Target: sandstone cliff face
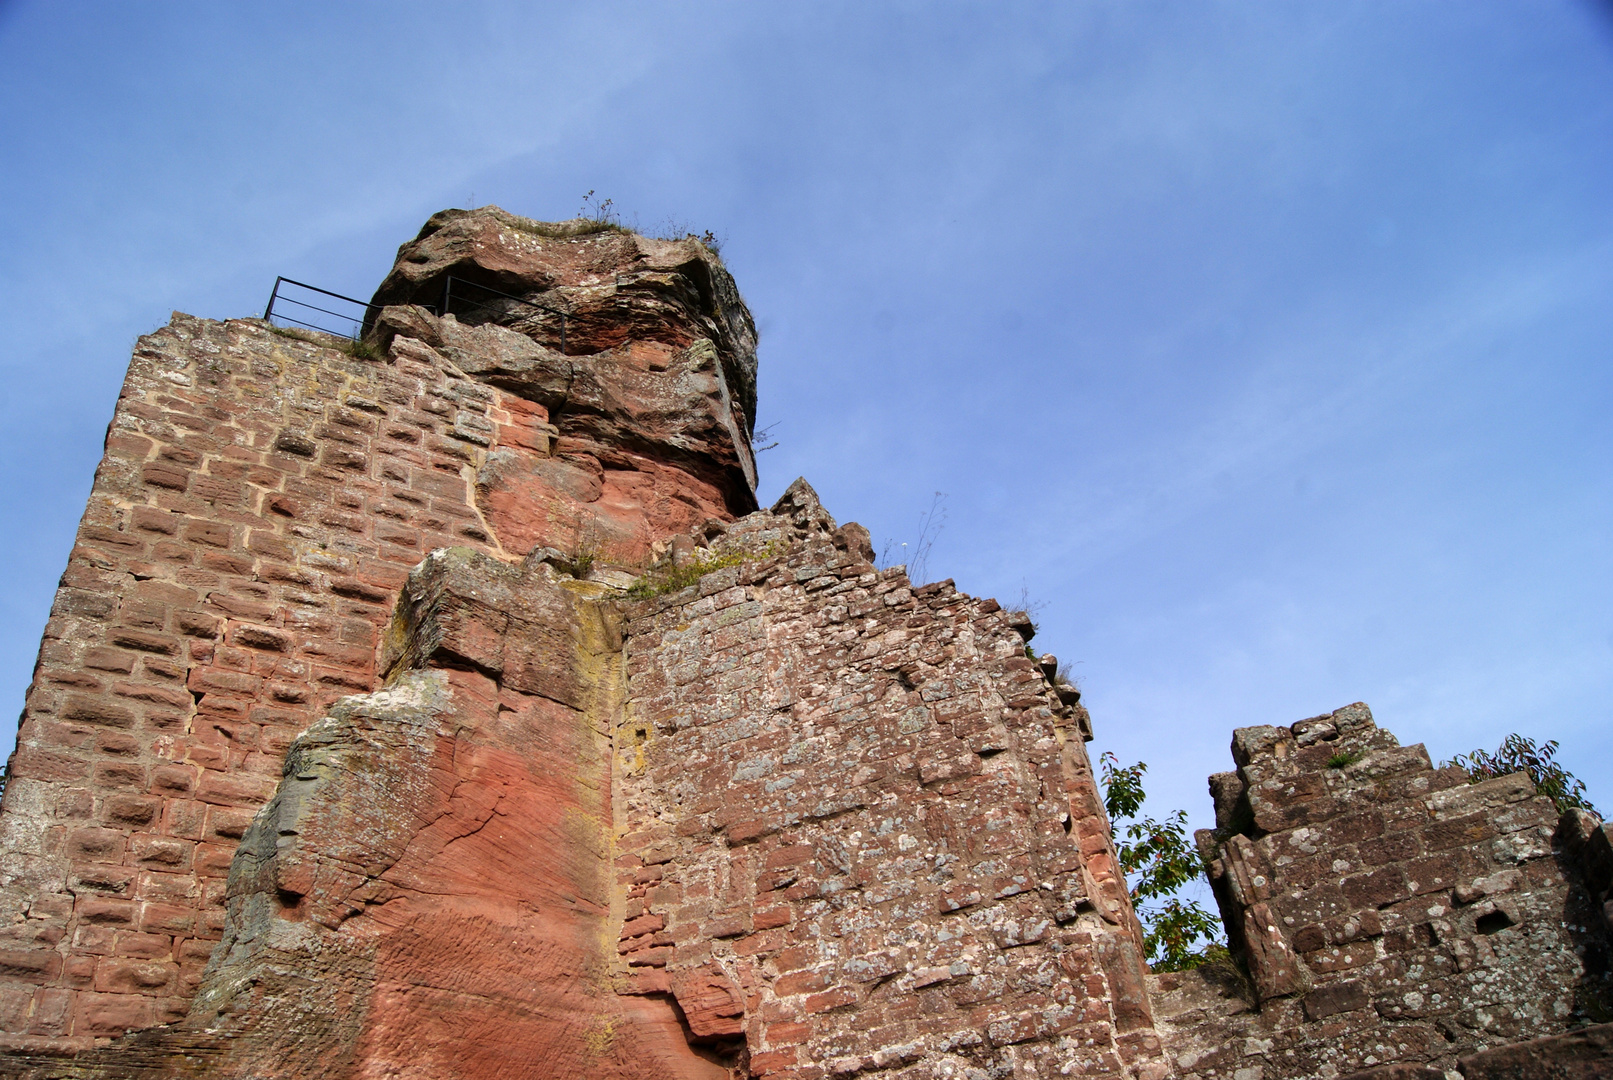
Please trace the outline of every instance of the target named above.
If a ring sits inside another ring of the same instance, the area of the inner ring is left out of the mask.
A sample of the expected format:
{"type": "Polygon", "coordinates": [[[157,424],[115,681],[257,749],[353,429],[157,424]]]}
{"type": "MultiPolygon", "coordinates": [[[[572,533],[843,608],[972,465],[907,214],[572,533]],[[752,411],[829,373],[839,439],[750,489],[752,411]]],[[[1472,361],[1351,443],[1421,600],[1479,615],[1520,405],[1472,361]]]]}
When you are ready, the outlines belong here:
{"type": "Polygon", "coordinates": [[[425,309],[388,307],[379,314],[377,335],[396,356],[419,354],[502,392],[501,400],[528,418],[518,438],[503,439],[486,453],[475,472],[475,502],[505,554],[523,555],[538,545],[591,553],[601,560],[634,565],[647,560],[656,541],[709,518],[725,519],[754,508],[754,471],[747,438],[735,414],[714,346],[706,338],[678,349],[660,342],[636,341],[579,360],[548,349],[521,334],[494,324],[463,325],[452,314],[439,320],[425,309]]]}
{"type": "Polygon", "coordinates": [[[696,239],[663,241],[584,220],[554,224],[533,222],[491,206],[472,211],[447,210],[431,217],[414,240],[400,247],[395,266],[373,297],[374,305],[425,304],[443,314],[464,312],[463,321],[505,323],[542,342],[558,345],[563,320],[567,355],[593,354],[633,341],[659,341],[683,347],[705,337],[717,351],[749,435],[756,411],[756,328],[734,282],[713,252],[696,239]],[[456,303],[446,278],[458,278],[468,286],[456,303]]]}
{"type": "Polygon", "coordinates": [[[702,244],[650,240],[580,222],[544,226],[492,209],[436,215],[379,289],[365,351],[185,316],[140,342],[45,640],[0,813],[0,1077],[52,1078],[557,1077],[962,1080],[1078,1076],[1247,1080],[1402,1078],[1605,1075],[1613,1029],[1605,1024],[1613,885],[1613,832],[1587,814],[1556,820],[1523,777],[1473,785],[1377,728],[1360,704],[1292,726],[1237,731],[1234,772],[1212,777],[1219,829],[1200,838],[1238,963],[1150,977],[1085,746],[1092,724],[1078,696],[1028,653],[1029,621],[940,582],[916,587],[901,568],[875,569],[866,529],[837,525],[803,480],[758,512],[748,440],[755,395],[755,333],[731,279],[702,244]]]}
{"type": "Polygon", "coordinates": [[[400,655],[409,659],[381,692],[347,700],[291,744],[281,788],[246,833],[231,870],[226,933],[204,978],[188,1026],[215,1034],[227,1050],[212,1068],[220,1076],[284,1075],[434,1077],[726,1077],[729,1071],[690,1048],[671,1000],[617,996],[611,862],[610,740],[621,702],[619,636],[611,610],[583,599],[600,589],[557,580],[547,565],[518,569],[463,549],[434,552],[406,585],[399,615],[409,626],[400,655]]]}

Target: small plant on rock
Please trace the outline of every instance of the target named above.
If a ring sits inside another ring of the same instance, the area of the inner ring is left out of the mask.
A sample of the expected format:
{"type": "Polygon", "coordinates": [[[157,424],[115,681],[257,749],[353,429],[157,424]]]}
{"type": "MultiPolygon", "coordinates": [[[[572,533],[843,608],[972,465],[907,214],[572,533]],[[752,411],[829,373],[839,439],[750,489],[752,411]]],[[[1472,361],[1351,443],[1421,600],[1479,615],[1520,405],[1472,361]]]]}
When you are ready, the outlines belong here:
{"type": "Polygon", "coordinates": [[[676,592],[697,583],[709,573],[745,562],[769,558],[783,547],[782,543],[776,542],[754,552],[740,546],[723,552],[698,551],[684,564],[667,563],[659,567],[653,567],[625,591],[626,599],[641,600],[676,592]]]}
{"type": "Polygon", "coordinates": [[[331,332],[307,330],[270,324],[267,328],[276,335],[285,338],[300,341],[320,347],[335,349],[355,358],[374,361],[384,360],[385,356],[374,342],[358,338],[351,338],[331,332]]]}
{"type": "Polygon", "coordinates": [[[598,554],[597,548],[589,547],[580,547],[562,560],[556,560],[556,565],[574,578],[580,581],[586,579],[592,570],[598,554]]]}
{"type": "MultiPolygon", "coordinates": [[[[579,511],[574,513],[565,530],[575,539],[565,556],[552,560],[555,566],[579,581],[587,578],[604,552],[596,515],[579,511]]],[[[551,522],[556,516],[556,510],[551,506],[550,513],[551,522]]]]}
{"type": "Polygon", "coordinates": [[[780,443],[773,435],[774,430],[779,426],[779,422],[775,422],[766,426],[755,429],[752,436],[752,454],[758,454],[777,447],[780,443]]]}
{"type": "Polygon", "coordinates": [[[945,504],[947,493],[935,491],[929,508],[920,516],[917,539],[911,545],[888,540],[875,563],[878,568],[886,569],[900,562],[906,566],[909,580],[915,585],[927,583],[929,556],[937,537],[945,526],[947,515],[945,504]]]}
{"type": "Polygon", "coordinates": [[[1341,751],[1332,755],[1326,763],[1328,768],[1335,769],[1342,769],[1354,764],[1363,758],[1363,753],[1356,751],[1341,751]]]}
{"type": "Polygon", "coordinates": [[[601,200],[596,199],[595,190],[591,189],[582,198],[582,205],[577,214],[578,218],[590,220],[604,226],[619,226],[619,216],[613,209],[613,200],[609,198],[601,200]]]}

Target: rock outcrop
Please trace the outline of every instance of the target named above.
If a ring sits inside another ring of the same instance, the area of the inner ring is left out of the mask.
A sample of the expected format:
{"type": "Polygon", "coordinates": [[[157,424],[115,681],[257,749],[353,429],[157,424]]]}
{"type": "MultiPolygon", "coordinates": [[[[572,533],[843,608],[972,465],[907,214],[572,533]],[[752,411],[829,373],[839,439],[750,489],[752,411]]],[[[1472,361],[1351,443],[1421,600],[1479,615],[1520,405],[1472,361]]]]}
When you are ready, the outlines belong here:
{"type": "Polygon", "coordinates": [[[182,317],[140,341],[40,655],[0,811],[0,1076],[50,1078],[718,1078],[957,1080],[1079,1076],[1251,1080],[1605,1075],[1613,850],[1608,828],[1587,813],[1557,818],[1522,776],[1474,785],[1378,728],[1360,704],[1292,726],[1237,731],[1234,771],[1211,778],[1218,828],[1199,837],[1233,948],[1233,962],[1151,976],[1087,752],[1092,721],[1021,614],[875,564],[866,529],[836,523],[803,479],[766,512],[754,497],[755,330],[730,276],[699,241],[654,241],[595,222],[541,224],[491,208],[436,214],[382,282],[361,344],[182,317]]]}
{"type": "Polygon", "coordinates": [[[386,690],[346,700],[292,743],[279,790],[242,839],[229,878],[226,928],[185,1026],[216,1034],[228,1048],[215,1075],[428,1076],[727,1077],[728,1069],[692,1048],[669,996],[619,996],[612,862],[611,741],[622,700],[619,627],[610,607],[589,601],[602,588],[559,579],[546,563],[515,568],[465,548],[433,552],[406,584],[397,618],[405,625],[386,690]]]}
{"type": "MultiPolygon", "coordinates": [[[[566,456],[591,476],[569,476],[572,484],[607,487],[596,510],[605,546],[635,542],[634,504],[652,489],[665,495],[684,487],[610,473],[651,473],[645,462],[672,462],[704,481],[731,512],[754,510],[755,468],[749,445],[756,409],[757,339],[754,323],[730,275],[709,249],[697,239],[656,240],[598,222],[538,223],[489,207],[474,211],[445,211],[431,217],[415,240],[401,247],[393,270],[376,291],[369,330],[384,342],[399,329],[440,349],[474,378],[539,404],[554,422],[566,456]],[[429,310],[451,324],[446,333],[418,321],[429,310]],[[388,314],[394,304],[414,309],[388,314]],[[627,513],[608,513],[626,501],[627,513]]],[[[524,469],[524,462],[499,463],[490,484],[506,491],[500,473],[524,469]]],[[[519,489],[506,503],[521,500],[519,489]]]]}

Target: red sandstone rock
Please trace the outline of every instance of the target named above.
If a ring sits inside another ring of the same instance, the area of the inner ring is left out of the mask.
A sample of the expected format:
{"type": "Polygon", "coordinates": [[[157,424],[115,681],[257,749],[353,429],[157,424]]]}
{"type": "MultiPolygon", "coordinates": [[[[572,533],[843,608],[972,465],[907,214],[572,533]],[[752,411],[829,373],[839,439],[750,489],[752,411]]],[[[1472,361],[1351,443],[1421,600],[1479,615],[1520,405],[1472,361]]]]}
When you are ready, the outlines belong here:
{"type": "Polygon", "coordinates": [[[734,979],[717,967],[710,966],[681,973],[672,981],[673,992],[693,1035],[701,1040],[736,1036],[742,1034],[745,1005],[743,993],[734,979]]]}
{"type": "MultiPolygon", "coordinates": [[[[592,313],[576,322],[565,356],[496,323],[494,312],[457,309],[470,323],[390,307],[382,361],[270,332],[257,322],[214,323],[182,317],[139,343],[107,440],[107,452],[51,616],[0,815],[0,902],[21,920],[0,927],[0,947],[27,956],[0,973],[0,1025],[58,1038],[114,1033],[182,1010],[223,923],[223,873],[248,818],[270,794],[288,743],[338,697],[374,688],[380,636],[407,571],[434,548],[466,544],[515,561],[539,544],[604,561],[643,560],[658,541],[754,508],[746,431],[754,387],[754,334],[731,281],[703,247],[612,238],[549,243],[541,263],[500,269],[507,286],[530,269],[537,285],[592,313]],[[180,970],[160,986],[92,974],[100,956],[129,948],[180,970]],[[94,996],[111,992],[141,997],[124,1005],[94,996]],[[608,269],[620,292],[589,280],[608,269]]],[[[497,218],[481,213],[459,223],[474,232],[497,218]]]]}
{"type": "MultiPolygon", "coordinates": [[[[755,470],[749,446],[756,404],[756,334],[753,321],[722,262],[698,240],[662,241],[588,222],[538,223],[486,206],[474,211],[444,211],[431,218],[416,239],[400,248],[396,264],[373,298],[374,305],[419,304],[462,325],[500,324],[543,346],[536,353],[519,346],[478,377],[546,406],[563,437],[577,437],[605,469],[621,469],[637,455],[664,461],[667,449],[690,472],[707,473],[731,513],[754,509],[755,470]],[[714,424],[709,440],[721,447],[715,456],[688,439],[688,428],[714,424]]],[[[472,347],[468,354],[483,365],[484,350],[472,347]]],[[[385,314],[374,329],[391,333],[385,314]]],[[[675,490],[662,484],[658,494],[669,497],[675,490]]],[[[443,342],[452,356],[457,343],[443,342]]]]}
{"type": "Polygon", "coordinates": [[[1566,1033],[1495,1048],[1460,1059],[1459,1067],[1464,1080],[1602,1080],[1613,1075],[1613,1024],[1601,1024],[1566,1033]]]}
{"type": "Polygon", "coordinates": [[[487,453],[476,474],[477,503],[505,552],[521,557],[538,546],[598,552],[604,559],[631,564],[646,562],[652,543],[712,518],[724,520],[754,507],[754,472],[746,435],[736,419],[713,347],[703,338],[682,349],[638,340],[585,357],[572,357],[548,350],[522,334],[491,323],[465,327],[452,316],[439,320],[421,308],[386,308],[377,323],[391,348],[436,364],[443,361],[512,396],[501,399],[512,421],[496,430],[497,444],[487,453]]]}
{"type": "MultiPolygon", "coordinates": [[[[426,561],[405,589],[404,622],[411,640],[397,655],[431,667],[402,669],[387,690],[346,701],[292,744],[279,792],[245,836],[231,869],[228,929],[193,1008],[191,1023],[228,1039],[227,1065],[214,1065],[215,1075],[244,1077],[274,1067],[297,1075],[475,1077],[727,1077],[727,1070],[691,1049],[669,998],[617,995],[611,867],[610,719],[621,703],[609,611],[580,601],[541,563],[524,572],[474,554],[441,552],[426,561]]],[[[706,1003],[719,981],[679,994],[702,1002],[696,1034],[734,1034],[711,1029],[731,999],[706,1003]]]]}

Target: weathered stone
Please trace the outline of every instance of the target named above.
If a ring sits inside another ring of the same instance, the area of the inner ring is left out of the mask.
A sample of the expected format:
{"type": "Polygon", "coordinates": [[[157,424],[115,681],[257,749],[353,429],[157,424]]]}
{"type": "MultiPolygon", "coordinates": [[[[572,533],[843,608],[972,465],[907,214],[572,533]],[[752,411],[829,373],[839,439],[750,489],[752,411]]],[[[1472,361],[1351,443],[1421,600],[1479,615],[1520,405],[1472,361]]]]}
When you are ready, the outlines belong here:
{"type": "Polygon", "coordinates": [[[1447,1074],[1444,1070],[1420,1065],[1401,1063],[1381,1066],[1349,1074],[1344,1080],[1445,1080],[1447,1074]]]}
{"type": "MultiPolygon", "coordinates": [[[[219,323],[181,316],[138,342],[21,728],[0,823],[0,902],[11,912],[64,900],[51,956],[118,946],[82,938],[73,889],[112,892],[137,902],[190,907],[186,931],[168,943],[190,986],[222,930],[217,899],[238,831],[190,866],[182,883],[169,872],[177,843],[194,842],[228,807],[256,810],[272,791],[288,743],[344,695],[374,690],[397,589],[431,550],[456,546],[514,562],[536,545],[560,549],[574,567],[646,559],[652,546],[701,524],[754,509],[746,411],[723,380],[754,386],[754,335],[736,290],[705,249],[579,236],[547,245],[541,287],[566,300],[621,271],[643,280],[616,299],[578,300],[570,353],[484,312],[440,318],[419,308],[387,307],[382,359],[363,359],[333,340],[280,335],[254,319],[219,323]],[[131,837],[141,829],[162,840],[84,847],[45,844],[58,823],[53,792],[74,782],[116,799],[90,796],[73,820],[131,837]],[[55,732],[65,722],[100,734],[65,745],[55,732]]],[[[81,1018],[100,1034],[120,1012],[106,996],[63,970],[42,986],[21,990],[37,1013],[62,990],[69,1005],[25,1024],[40,1038],[77,1038],[81,1018]],[[71,1004],[85,992],[103,995],[85,1012],[71,1004]]],[[[535,643],[515,640],[498,654],[512,687],[561,695],[563,675],[533,662],[535,643]]],[[[468,229],[495,220],[492,211],[471,218],[468,229]]]]}
{"type": "MultiPolygon", "coordinates": [[[[717,970],[749,989],[744,1031],[762,1021],[767,1041],[749,1044],[753,1071],[759,1054],[790,1051],[798,1062],[834,1061],[842,1072],[905,1066],[943,1076],[954,1048],[968,1045],[979,1068],[1006,1069],[1033,1049],[1049,1077],[1076,1061],[1061,1034],[1083,1024],[1111,1044],[1151,1026],[1137,931],[1105,825],[1087,811],[1096,794],[1080,732],[1045,672],[1027,664],[1015,620],[957,593],[949,582],[914,590],[900,570],[874,571],[849,526],[838,529],[805,481],[797,481],[771,510],[729,524],[712,552],[756,553],[723,588],[696,587],[630,607],[623,631],[632,712],[618,744],[625,796],[639,818],[662,826],[624,839],[623,889],[661,919],[672,944],[664,960],[681,1004],[683,979],[717,970]],[[990,711],[1001,731],[991,748],[971,749],[976,730],[962,719],[990,711]],[[825,596],[862,614],[850,624],[817,619],[825,596]],[[752,910],[768,914],[738,936],[714,934],[752,910]],[[653,860],[665,871],[641,883],[639,866],[653,860]],[[788,1044],[768,1017],[788,1021],[788,1044]]],[[[1157,1044],[1137,1044],[1137,1069],[1163,1067],[1157,1044]]]]}
{"type": "Polygon", "coordinates": [[[1600,1080],[1613,1075],[1613,1024],[1602,1024],[1566,1033],[1495,1048],[1461,1058],[1457,1065],[1465,1080],[1600,1080]]]}
{"type": "Polygon", "coordinates": [[[1317,1021],[1337,1014],[1366,1008],[1369,1002],[1366,990],[1358,981],[1331,983],[1306,995],[1304,1001],[1305,1014],[1308,1020],[1317,1021]]]}
{"type": "Polygon", "coordinates": [[[1545,841],[1551,806],[1522,774],[1471,784],[1432,767],[1422,747],[1399,747],[1360,704],[1284,728],[1241,728],[1233,742],[1238,771],[1211,779],[1223,828],[1236,790],[1247,790],[1254,809],[1251,835],[1201,834],[1216,897],[1254,987],[1233,993],[1210,972],[1155,978],[1155,1015],[1166,1047],[1184,1075],[1209,1069],[1270,1080],[1360,1072],[1365,1076],[1417,1076],[1424,1067],[1449,1076],[1462,1056],[1479,1048],[1585,1022],[1609,999],[1607,936],[1595,914],[1598,820],[1571,816],[1559,824],[1560,858],[1545,841]]]}
{"type": "MultiPolygon", "coordinates": [[[[718,257],[696,238],[665,242],[587,221],[536,223],[490,206],[471,211],[448,210],[431,217],[415,240],[401,248],[393,269],[372,298],[375,305],[419,304],[464,323],[506,325],[563,356],[587,358],[572,368],[573,382],[565,401],[615,426],[614,401],[631,402],[635,381],[690,384],[690,377],[707,370],[710,384],[698,392],[722,406],[722,427],[733,426],[734,463],[748,478],[742,489],[754,490],[754,468],[749,449],[756,399],[756,330],[737,288],[718,257]]],[[[673,398],[662,422],[689,423],[706,411],[673,398]]],[[[604,445],[626,449],[625,431],[611,427],[593,431],[604,445]]]]}

